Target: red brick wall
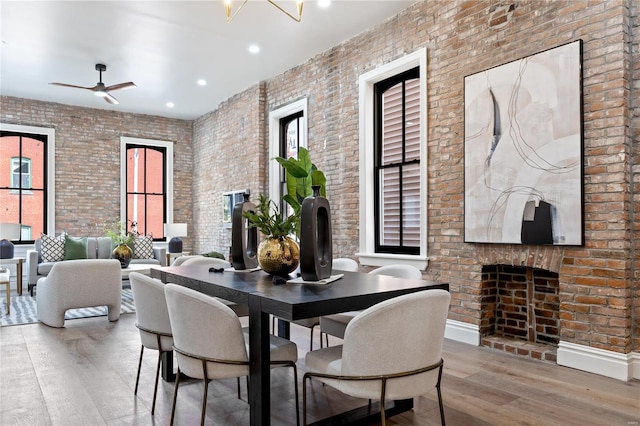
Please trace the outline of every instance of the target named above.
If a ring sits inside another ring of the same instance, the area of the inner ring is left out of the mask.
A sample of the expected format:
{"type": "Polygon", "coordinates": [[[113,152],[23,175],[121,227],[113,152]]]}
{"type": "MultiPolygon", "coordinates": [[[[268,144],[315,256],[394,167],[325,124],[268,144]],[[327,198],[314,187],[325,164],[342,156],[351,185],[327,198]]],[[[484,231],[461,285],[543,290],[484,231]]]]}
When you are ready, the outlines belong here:
{"type": "MultiPolygon", "coordinates": [[[[192,189],[191,160],[192,122],[183,120],[78,107],[11,97],[0,97],[0,119],[3,123],[54,128],[56,132],[56,213],[56,232],[65,231],[72,235],[104,236],[104,225],[116,221],[120,216],[120,136],[174,141],[174,221],[192,223],[192,189]]],[[[191,248],[189,237],[184,239],[186,250],[191,248]]]]}
{"type": "Polygon", "coordinates": [[[200,253],[214,250],[228,256],[231,240],[231,228],[222,225],[223,201],[223,192],[247,189],[251,190],[252,200],[257,200],[258,193],[266,193],[266,161],[268,146],[265,141],[264,128],[266,119],[264,113],[264,84],[259,84],[248,89],[222,103],[218,109],[197,119],[194,123],[194,153],[192,169],[194,194],[193,198],[195,227],[198,231],[194,236],[195,250],[200,253]]]}
{"type": "Polygon", "coordinates": [[[630,108],[629,115],[630,119],[629,138],[629,144],[631,144],[631,165],[632,169],[631,178],[632,183],[631,192],[632,196],[631,211],[631,227],[632,231],[631,258],[632,272],[631,277],[632,283],[630,293],[632,308],[632,317],[633,325],[632,332],[633,342],[632,346],[636,351],[640,351],[640,221],[636,219],[640,211],[640,159],[640,146],[638,142],[640,138],[640,59],[640,11],[640,2],[630,2],[630,12],[629,23],[631,28],[630,47],[631,59],[630,63],[631,69],[631,80],[629,84],[631,92],[630,97],[630,108]]]}
{"type": "Polygon", "coordinates": [[[625,353],[638,348],[638,290],[632,280],[636,255],[631,252],[633,213],[631,177],[632,154],[631,121],[637,125],[638,106],[631,110],[631,86],[630,23],[637,27],[637,10],[630,16],[630,0],[604,1],[430,1],[417,3],[394,18],[268,81],[266,87],[269,112],[303,96],[308,97],[309,145],[314,162],[326,172],[328,193],[332,204],[335,256],[351,256],[358,251],[358,76],[425,46],[428,50],[428,233],[430,264],[425,277],[450,282],[453,298],[449,318],[480,325],[481,271],[483,264],[523,265],[559,272],[560,302],[560,340],[625,353]],[[579,39],[584,40],[584,67],[585,247],[557,247],[465,244],[463,234],[463,140],[464,136],[463,83],[464,76],[579,39]],[[632,340],[633,302],[636,310],[635,326],[636,338],[632,340]]]}

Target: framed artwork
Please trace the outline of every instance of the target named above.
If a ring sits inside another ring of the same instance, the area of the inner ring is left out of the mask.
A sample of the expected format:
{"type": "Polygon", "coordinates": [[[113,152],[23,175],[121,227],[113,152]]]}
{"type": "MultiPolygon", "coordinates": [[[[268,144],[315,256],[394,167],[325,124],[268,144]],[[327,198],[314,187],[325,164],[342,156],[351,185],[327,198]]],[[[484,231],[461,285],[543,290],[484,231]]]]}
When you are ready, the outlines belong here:
{"type": "Polygon", "coordinates": [[[582,245],[584,232],[583,215],[583,137],[582,114],[582,41],[578,40],[546,51],[465,77],[464,82],[465,132],[464,137],[465,225],[465,242],[490,243],[569,245],[582,245]]]}

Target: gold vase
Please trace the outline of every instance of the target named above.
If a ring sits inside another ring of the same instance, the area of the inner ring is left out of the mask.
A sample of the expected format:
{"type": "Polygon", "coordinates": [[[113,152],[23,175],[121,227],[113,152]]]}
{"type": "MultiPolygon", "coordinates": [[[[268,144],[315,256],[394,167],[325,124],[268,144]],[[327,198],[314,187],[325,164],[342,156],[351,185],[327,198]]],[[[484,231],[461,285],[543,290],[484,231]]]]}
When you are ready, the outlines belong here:
{"type": "Polygon", "coordinates": [[[279,275],[285,275],[291,273],[298,267],[300,259],[300,253],[298,244],[291,237],[268,237],[260,243],[257,250],[258,262],[262,270],[270,274],[279,275]]]}
{"type": "Polygon", "coordinates": [[[122,268],[126,268],[129,266],[133,253],[132,249],[126,244],[122,243],[117,245],[114,249],[112,253],[112,258],[119,260],[122,268]]]}

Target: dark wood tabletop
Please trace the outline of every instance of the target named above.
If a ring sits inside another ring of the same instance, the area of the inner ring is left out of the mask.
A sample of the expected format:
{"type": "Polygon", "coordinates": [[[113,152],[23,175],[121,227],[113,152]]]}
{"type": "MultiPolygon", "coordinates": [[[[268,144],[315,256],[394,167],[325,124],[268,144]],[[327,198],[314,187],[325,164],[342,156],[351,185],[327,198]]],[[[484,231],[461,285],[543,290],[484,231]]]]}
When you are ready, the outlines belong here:
{"type": "MultiPolygon", "coordinates": [[[[288,321],[349,311],[364,309],[382,301],[408,293],[433,289],[450,289],[447,283],[413,279],[404,279],[388,276],[334,270],[333,274],[345,274],[342,278],[329,284],[274,284],[273,277],[262,271],[250,272],[210,272],[206,265],[183,266],[156,268],[151,270],[151,276],[167,283],[173,283],[187,287],[211,296],[223,298],[238,303],[245,303],[249,305],[249,338],[250,376],[251,384],[249,396],[251,425],[270,425],[270,381],[269,368],[262,368],[269,365],[269,314],[274,315],[288,321]]],[[[163,373],[167,369],[163,365],[163,373]]]]}

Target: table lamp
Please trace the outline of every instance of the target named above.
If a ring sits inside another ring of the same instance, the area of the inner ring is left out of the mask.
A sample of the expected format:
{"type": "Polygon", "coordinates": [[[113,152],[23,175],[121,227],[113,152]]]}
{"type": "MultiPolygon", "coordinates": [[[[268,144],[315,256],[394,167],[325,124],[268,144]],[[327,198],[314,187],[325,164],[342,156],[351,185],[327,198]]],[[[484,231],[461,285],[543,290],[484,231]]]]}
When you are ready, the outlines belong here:
{"type": "Polygon", "coordinates": [[[21,225],[13,223],[0,223],[0,259],[12,259],[14,256],[14,246],[11,240],[17,240],[20,238],[21,230],[21,225]]]}
{"type": "Polygon", "coordinates": [[[168,245],[168,253],[182,253],[183,249],[183,243],[180,237],[187,237],[187,223],[172,223],[170,224],[164,224],[164,230],[166,238],[170,238],[168,245]]]}

